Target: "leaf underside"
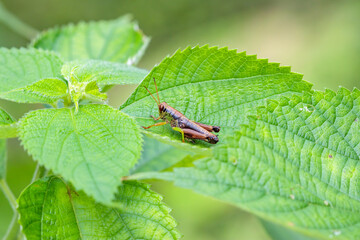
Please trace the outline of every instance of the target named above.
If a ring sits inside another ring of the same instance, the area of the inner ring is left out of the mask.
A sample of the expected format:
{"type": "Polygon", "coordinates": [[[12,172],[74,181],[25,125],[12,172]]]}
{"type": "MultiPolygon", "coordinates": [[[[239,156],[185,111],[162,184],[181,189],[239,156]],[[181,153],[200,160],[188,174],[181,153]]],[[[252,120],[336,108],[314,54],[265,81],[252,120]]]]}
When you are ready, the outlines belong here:
{"type": "Polygon", "coordinates": [[[360,170],[359,166],[360,150],[360,91],[356,89],[352,92],[342,88],[337,94],[329,90],[322,92],[306,93],[301,96],[294,96],[289,99],[284,97],[277,101],[268,101],[266,107],[258,108],[256,115],[250,117],[249,126],[244,125],[232,135],[227,136],[222,143],[213,149],[214,157],[196,162],[194,168],[183,168],[175,169],[176,184],[236,205],[269,220],[273,221],[315,237],[339,239],[360,239],[360,220],[360,170]]]}
{"type": "Polygon", "coordinates": [[[314,238],[312,238],[299,233],[294,231],[292,231],[286,228],[274,223],[260,219],[261,222],[267,233],[271,238],[271,239],[278,240],[317,240],[314,238]]]}
{"type": "Polygon", "coordinates": [[[5,179],[6,173],[7,150],[7,144],[6,139],[1,139],[2,138],[7,138],[7,134],[2,130],[5,128],[6,128],[16,121],[6,112],[6,111],[1,108],[0,107],[0,180],[3,179],[5,179]]]}
{"type": "MultiPolygon", "coordinates": [[[[220,139],[222,133],[228,129],[236,129],[239,125],[247,122],[246,115],[254,114],[254,108],[264,104],[264,99],[277,99],[281,96],[286,96],[311,90],[311,84],[302,80],[302,75],[290,72],[290,67],[281,67],[276,63],[269,63],[264,59],[258,59],[254,56],[249,56],[244,52],[238,53],[234,50],[205,46],[190,48],[176,52],[173,56],[166,58],[150,72],[126,102],[119,109],[135,117],[141,126],[148,126],[154,124],[154,120],[149,115],[158,116],[158,109],[156,103],[144,87],[145,86],[156,96],[156,92],[153,80],[155,77],[161,101],[165,101],[171,106],[178,110],[191,120],[211,125],[221,126],[220,139]]],[[[177,142],[181,141],[180,134],[172,130],[167,126],[155,127],[148,130],[151,134],[155,134],[177,142]]],[[[198,145],[207,147],[210,145],[202,145],[198,143],[198,145]]]]}
{"type": "Polygon", "coordinates": [[[15,123],[15,121],[7,112],[0,108],[0,139],[11,138],[17,137],[17,123],[15,123]]]}
{"type": "Polygon", "coordinates": [[[144,142],[142,150],[142,155],[138,162],[132,170],[131,173],[145,172],[156,171],[161,171],[172,166],[180,161],[188,155],[192,155],[192,152],[177,148],[173,146],[163,143],[151,138],[144,136],[144,142]]]}
{"type": "Polygon", "coordinates": [[[20,217],[20,221],[23,231],[28,239],[122,239],[126,240],[145,239],[179,239],[180,235],[176,228],[176,221],[169,215],[170,209],[161,202],[162,197],[153,191],[149,190],[149,186],[138,182],[125,182],[117,191],[115,200],[124,206],[122,209],[114,208],[110,208],[96,202],[82,192],[76,192],[72,187],[65,184],[60,178],[52,176],[37,181],[30,185],[21,195],[18,201],[20,217]]]}
{"type": "Polygon", "coordinates": [[[63,97],[66,93],[67,88],[65,82],[62,81],[61,71],[62,61],[56,54],[46,51],[34,49],[10,49],[0,48],[0,78],[2,82],[0,88],[0,98],[12,101],[26,103],[51,103],[63,97]]]}
{"type": "Polygon", "coordinates": [[[110,204],[117,187],[121,184],[121,177],[127,175],[129,171],[134,165],[140,156],[142,138],[137,126],[131,118],[117,110],[105,105],[85,105],[80,107],[78,113],[74,114],[74,109],[63,108],[61,109],[46,109],[34,111],[27,114],[20,122],[19,132],[22,143],[27,151],[42,165],[72,182],[76,189],[83,190],[89,195],[94,197],[98,201],[106,204],[110,204]]]}
{"type": "Polygon", "coordinates": [[[58,28],[50,29],[40,34],[32,44],[33,47],[51,50],[59,53],[64,60],[68,61],[77,60],[96,59],[124,63],[131,65],[137,62],[141,57],[149,41],[149,40],[138,28],[137,23],[133,22],[128,16],[109,21],[89,22],[81,22],[76,25],[72,24],[58,28]]]}

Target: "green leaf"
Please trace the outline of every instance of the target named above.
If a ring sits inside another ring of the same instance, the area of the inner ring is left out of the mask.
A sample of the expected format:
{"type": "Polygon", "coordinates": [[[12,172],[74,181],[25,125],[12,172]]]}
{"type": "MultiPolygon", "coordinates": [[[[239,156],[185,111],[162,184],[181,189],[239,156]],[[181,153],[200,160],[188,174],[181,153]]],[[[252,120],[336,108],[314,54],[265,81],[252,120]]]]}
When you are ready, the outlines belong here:
{"type": "Polygon", "coordinates": [[[123,205],[123,208],[110,208],[96,202],[82,192],[76,192],[71,187],[67,185],[58,177],[53,176],[36,181],[25,190],[18,199],[18,208],[20,215],[20,221],[24,233],[29,240],[34,239],[120,239],[128,240],[143,239],[179,239],[180,235],[176,228],[176,221],[169,215],[170,209],[161,202],[162,197],[153,191],[149,190],[149,186],[138,182],[125,182],[118,190],[116,194],[116,201],[123,205]]]}
{"type": "Polygon", "coordinates": [[[28,103],[52,103],[63,97],[66,92],[67,86],[62,80],[61,71],[62,61],[56,54],[46,51],[34,49],[10,49],[0,48],[0,77],[1,81],[0,88],[0,98],[6,99],[12,101],[28,103]],[[52,89],[48,89],[48,87],[52,87],[52,89]]]}
{"type": "Polygon", "coordinates": [[[6,170],[7,152],[7,143],[5,139],[0,139],[0,180],[3,179],[5,179],[6,174],[6,170]]]}
{"type": "Polygon", "coordinates": [[[230,135],[223,139],[222,143],[213,149],[214,157],[195,162],[196,168],[181,168],[175,170],[176,184],[233,204],[256,214],[261,217],[315,237],[341,239],[360,239],[360,223],[360,170],[359,166],[360,152],[360,91],[356,88],[352,93],[342,87],[337,94],[329,90],[322,92],[306,93],[301,96],[294,96],[290,98],[282,98],[278,101],[269,100],[266,107],[259,108],[256,116],[250,117],[249,126],[243,126],[230,135]]]}
{"type": "Polygon", "coordinates": [[[66,83],[62,80],[58,79],[43,79],[31,85],[27,86],[23,88],[15,89],[11,91],[5,93],[0,96],[2,98],[10,100],[17,102],[28,103],[48,103],[50,104],[55,102],[66,97],[67,95],[67,87],[66,83]]]}
{"type": "Polygon", "coordinates": [[[36,48],[48,49],[59,53],[65,61],[89,59],[96,59],[124,63],[131,65],[135,63],[140,59],[148,44],[149,40],[139,29],[137,23],[131,21],[130,17],[126,16],[121,18],[109,21],[89,22],[81,22],[76,25],[72,24],[58,28],[51,29],[40,34],[36,40],[31,44],[36,48]]]}
{"type": "Polygon", "coordinates": [[[80,82],[95,82],[102,88],[108,85],[118,85],[139,84],[148,72],[145,70],[119,63],[97,60],[84,60],[82,61],[74,61],[65,63],[62,69],[62,74],[66,79],[70,80],[72,76],[76,78],[80,82]]]}
{"type": "MultiPolygon", "coordinates": [[[[156,103],[144,87],[145,85],[156,97],[156,91],[153,80],[155,77],[158,88],[160,99],[181,112],[190,119],[205,124],[221,126],[223,130],[237,128],[241,124],[247,122],[245,115],[254,113],[255,106],[263,105],[265,99],[278,99],[279,97],[310,90],[312,85],[302,80],[302,75],[290,72],[290,67],[281,67],[276,63],[269,63],[264,59],[256,59],[256,56],[247,56],[245,52],[238,53],[234,50],[205,46],[201,47],[188,48],[183,51],[178,51],[171,57],[166,58],[150,72],[126,102],[119,108],[123,111],[136,118],[140,126],[148,126],[154,124],[154,120],[149,115],[158,116],[158,108],[156,103]]],[[[165,136],[179,143],[181,139],[180,134],[174,131],[168,126],[150,128],[148,131],[155,135],[165,136]]],[[[210,146],[204,145],[196,144],[200,146],[210,146]]]]}
{"type": "Polygon", "coordinates": [[[12,138],[17,137],[17,124],[15,121],[7,112],[0,108],[0,139],[5,138],[12,138]]]}
{"type": "Polygon", "coordinates": [[[19,134],[23,145],[33,157],[36,160],[47,168],[53,170],[55,174],[60,174],[66,179],[72,182],[76,189],[83,190],[98,201],[106,204],[110,204],[117,187],[121,182],[121,177],[127,175],[130,168],[132,168],[140,156],[142,140],[140,132],[133,119],[121,112],[106,105],[86,105],[80,106],[79,111],[75,114],[75,110],[66,108],[58,109],[44,109],[31,112],[27,114],[24,118],[20,120],[19,134]]]}
{"type": "Polygon", "coordinates": [[[187,156],[193,153],[182,149],[176,148],[170,145],[162,143],[154,139],[145,136],[144,141],[143,147],[143,151],[140,159],[136,165],[131,172],[133,173],[155,171],[160,171],[170,167],[177,163],[187,156]]]}

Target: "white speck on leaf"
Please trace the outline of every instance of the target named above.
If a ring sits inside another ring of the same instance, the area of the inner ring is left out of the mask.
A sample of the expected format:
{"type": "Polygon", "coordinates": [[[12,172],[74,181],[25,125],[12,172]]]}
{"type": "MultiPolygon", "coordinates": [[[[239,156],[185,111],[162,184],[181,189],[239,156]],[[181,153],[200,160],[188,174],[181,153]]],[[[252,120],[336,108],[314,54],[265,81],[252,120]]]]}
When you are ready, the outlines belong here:
{"type": "Polygon", "coordinates": [[[135,62],[135,57],[131,58],[129,58],[126,63],[128,66],[129,64],[129,66],[134,64],[135,62]]]}

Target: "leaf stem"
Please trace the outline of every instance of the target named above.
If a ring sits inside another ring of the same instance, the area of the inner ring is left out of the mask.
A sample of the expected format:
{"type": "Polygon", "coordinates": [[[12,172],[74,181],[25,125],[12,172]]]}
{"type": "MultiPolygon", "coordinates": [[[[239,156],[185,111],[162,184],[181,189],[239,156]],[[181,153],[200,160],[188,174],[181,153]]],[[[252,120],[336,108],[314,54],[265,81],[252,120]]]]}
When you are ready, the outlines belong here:
{"type": "Polygon", "coordinates": [[[35,170],[33,174],[33,176],[31,182],[32,184],[38,177],[38,175],[40,167],[39,162],[36,166],[35,170]]]}
{"type": "Polygon", "coordinates": [[[33,39],[37,34],[37,32],[35,29],[28,25],[23,22],[13,14],[6,9],[2,2],[0,2],[0,22],[2,22],[15,32],[20,35],[29,40],[33,39]]]}
{"type": "Polygon", "coordinates": [[[14,213],[12,220],[3,239],[4,240],[22,239],[24,239],[21,231],[19,221],[18,223],[18,218],[19,214],[17,213],[18,212],[14,213]]]}
{"type": "Polygon", "coordinates": [[[4,179],[1,179],[0,182],[0,186],[5,195],[9,202],[12,208],[15,213],[17,212],[17,208],[16,210],[17,204],[16,199],[14,195],[4,179]]]}
{"type": "Polygon", "coordinates": [[[31,183],[35,182],[36,180],[45,176],[46,176],[47,172],[47,169],[45,167],[41,166],[40,166],[39,162],[36,167],[32,178],[31,183]]]}

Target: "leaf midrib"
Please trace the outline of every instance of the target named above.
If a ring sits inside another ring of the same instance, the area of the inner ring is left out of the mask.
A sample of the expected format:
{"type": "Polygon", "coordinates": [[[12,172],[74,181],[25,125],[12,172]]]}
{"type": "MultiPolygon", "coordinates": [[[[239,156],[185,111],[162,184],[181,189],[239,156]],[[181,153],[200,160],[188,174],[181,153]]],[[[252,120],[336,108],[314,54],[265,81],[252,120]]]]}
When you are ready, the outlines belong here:
{"type": "Polygon", "coordinates": [[[78,132],[77,133],[76,121],[72,110],[70,109],[69,111],[73,126],[75,135],[76,137],[79,148],[80,151],[84,162],[87,168],[93,182],[93,185],[96,187],[97,191],[100,195],[103,200],[104,198],[104,196],[97,183],[87,161],[83,151],[78,132]]]}
{"type": "MultiPolygon", "coordinates": [[[[74,207],[73,199],[71,195],[71,190],[70,188],[70,193],[68,194],[70,203],[71,203],[72,208],[76,222],[76,223],[78,230],[80,239],[83,239],[82,234],[80,227],[80,226],[77,214],[75,210],[75,205],[74,207]]],[[[68,186],[64,181],[62,178],[57,178],[60,179],[65,186],[65,188],[68,188],[68,186]]]]}

